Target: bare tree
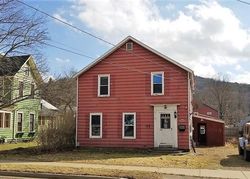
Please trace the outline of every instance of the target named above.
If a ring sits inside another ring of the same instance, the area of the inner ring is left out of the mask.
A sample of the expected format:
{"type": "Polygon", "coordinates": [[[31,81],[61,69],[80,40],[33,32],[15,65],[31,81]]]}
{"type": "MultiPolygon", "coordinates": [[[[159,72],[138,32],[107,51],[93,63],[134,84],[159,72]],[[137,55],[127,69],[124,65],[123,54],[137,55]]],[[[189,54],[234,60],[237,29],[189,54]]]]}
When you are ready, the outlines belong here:
{"type": "Polygon", "coordinates": [[[35,13],[25,13],[24,9],[21,4],[14,0],[0,0],[0,51],[3,56],[12,55],[17,55],[30,53],[34,54],[38,53],[38,49],[43,45],[48,38],[47,34],[47,30],[44,26],[45,18],[35,13]]]}
{"type": "MultiPolygon", "coordinates": [[[[48,34],[47,29],[45,25],[46,21],[45,17],[36,13],[37,12],[26,11],[24,7],[19,3],[15,0],[0,0],[0,63],[1,61],[0,70],[0,99],[3,101],[0,101],[0,108],[5,107],[19,101],[32,97],[33,96],[24,96],[18,99],[7,96],[16,90],[19,90],[19,86],[15,86],[11,83],[13,80],[13,74],[12,72],[15,67],[20,67],[18,61],[9,63],[10,57],[30,54],[34,57],[36,64],[37,68],[31,69],[37,73],[44,74],[48,72],[48,68],[47,63],[44,57],[41,53],[40,50],[48,39],[48,34]]],[[[40,83],[35,90],[33,91],[39,91],[40,83]]],[[[24,79],[23,83],[30,83],[24,79]]]]}
{"type": "Polygon", "coordinates": [[[46,83],[44,85],[42,89],[42,97],[46,100],[55,105],[59,107],[64,111],[67,111],[65,110],[69,109],[73,112],[74,112],[74,108],[76,105],[76,81],[73,77],[74,73],[75,75],[75,70],[70,70],[69,72],[65,72],[63,75],[59,75],[56,79],[51,79],[46,83]]]}

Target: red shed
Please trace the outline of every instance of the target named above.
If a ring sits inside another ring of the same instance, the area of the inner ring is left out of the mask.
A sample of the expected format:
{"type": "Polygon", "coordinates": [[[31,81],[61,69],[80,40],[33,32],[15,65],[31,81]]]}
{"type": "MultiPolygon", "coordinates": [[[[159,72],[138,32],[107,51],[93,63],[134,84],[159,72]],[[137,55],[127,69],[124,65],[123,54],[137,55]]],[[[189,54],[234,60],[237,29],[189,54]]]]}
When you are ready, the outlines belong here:
{"type": "Polygon", "coordinates": [[[224,126],[225,127],[224,121],[220,120],[219,119],[197,113],[196,112],[193,116],[193,138],[196,144],[196,145],[200,146],[204,145],[205,146],[224,146],[225,144],[224,126]]]}
{"type": "Polygon", "coordinates": [[[193,71],[177,62],[153,49],[134,38],[129,36],[122,41],[102,56],[76,74],[77,82],[77,121],[76,125],[77,141],[78,146],[141,148],[150,148],[163,146],[189,150],[192,125],[192,109],[193,71]]]}

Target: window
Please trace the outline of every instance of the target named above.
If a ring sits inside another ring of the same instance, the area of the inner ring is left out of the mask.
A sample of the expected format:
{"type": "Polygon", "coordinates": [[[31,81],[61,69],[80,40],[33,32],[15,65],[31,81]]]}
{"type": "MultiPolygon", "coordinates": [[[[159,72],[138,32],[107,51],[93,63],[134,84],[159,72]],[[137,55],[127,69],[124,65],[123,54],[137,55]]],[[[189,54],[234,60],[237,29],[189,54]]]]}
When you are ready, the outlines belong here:
{"type": "Polygon", "coordinates": [[[29,76],[30,72],[30,68],[28,67],[26,67],[25,70],[25,75],[28,76],[29,76]]]}
{"type": "Polygon", "coordinates": [[[18,132],[22,132],[22,128],[23,118],[23,113],[18,113],[18,117],[17,126],[17,130],[18,132]]]}
{"type": "Polygon", "coordinates": [[[164,72],[152,72],[151,75],[151,95],[163,95],[164,93],[164,72]]]}
{"type": "Polygon", "coordinates": [[[35,115],[34,114],[30,114],[30,132],[33,132],[35,128],[34,123],[35,125],[35,120],[34,122],[35,118],[35,115]]]}
{"type": "Polygon", "coordinates": [[[90,113],[90,138],[102,138],[102,113],[90,113]]]}
{"type": "Polygon", "coordinates": [[[207,115],[212,115],[212,112],[207,112],[207,115]]]}
{"type": "Polygon", "coordinates": [[[5,113],[0,113],[0,128],[1,128],[5,127],[2,125],[4,125],[4,121],[3,117],[4,115],[3,114],[5,113]]]}
{"type": "Polygon", "coordinates": [[[110,96],[110,76],[109,74],[107,75],[98,75],[98,96],[110,96]]]}
{"type": "Polygon", "coordinates": [[[32,98],[34,98],[34,84],[31,84],[31,92],[30,93],[32,98]]]}
{"type": "Polygon", "coordinates": [[[23,97],[23,86],[24,88],[23,82],[19,82],[19,97],[23,97]]]}
{"type": "Polygon", "coordinates": [[[136,137],[136,113],[123,113],[123,130],[122,128],[123,133],[123,135],[122,133],[123,138],[128,139],[135,139],[136,137]]]}
{"type": "Polygon", "coordinates": [[[1,112],[0,115],[0,128],[10,128],[11,113],[5,112],[1,112]]]}
{"type": "Polygon", "coordinates": [[[170,114],[160,114],[161,123],[160,126],[161,124],[161,129],[170,129],[171,127],[170,114]]]}
{"type": "Polygon", "coordinates": [[[126,42],[126,51],[132,51],[133,49],[133,43],[132,42],[128,42],[127,44],[126,42]]]}
{"type": "Polygon", "coordinates": [[[5,113],[5,118],[4,127],[6,128],[10,128],[10,126],[11,114],[9,113],[5,113]]]}

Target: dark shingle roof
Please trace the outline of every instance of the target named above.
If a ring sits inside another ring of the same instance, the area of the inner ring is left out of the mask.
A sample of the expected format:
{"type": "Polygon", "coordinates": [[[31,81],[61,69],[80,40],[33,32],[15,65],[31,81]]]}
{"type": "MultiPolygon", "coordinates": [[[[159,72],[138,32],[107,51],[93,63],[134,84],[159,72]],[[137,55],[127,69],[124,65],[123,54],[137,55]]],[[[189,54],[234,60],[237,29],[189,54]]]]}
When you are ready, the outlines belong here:
{"type": "Polygon", "coordinates": [[[30,56],[31,55],[22,55],[24,56],[20,56],[6,57],[4,58],[0,56],[0,76],[12,76],[16,74],[27,60],[30,56]]]}

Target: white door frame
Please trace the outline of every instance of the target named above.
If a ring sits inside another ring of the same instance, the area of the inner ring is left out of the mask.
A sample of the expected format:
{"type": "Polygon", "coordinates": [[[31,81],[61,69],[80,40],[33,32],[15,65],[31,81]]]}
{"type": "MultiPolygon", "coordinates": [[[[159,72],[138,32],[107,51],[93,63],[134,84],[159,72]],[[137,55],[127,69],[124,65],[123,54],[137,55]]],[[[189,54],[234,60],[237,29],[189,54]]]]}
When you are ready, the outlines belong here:
{"type": "Polygon", "coordinates": [[[160,120],[158,115],[156,114],[161,113],[170,113],[172,114],[171,119],[171,126],[173,133],[173,140],[174,145],[173,146],[174,148],[178,148],[178,131],[177,127],[178,123],[177,120],[178,122],[177,116],[178,118],[177,111],[177,104],[160,104],[156,105],[152,105],[154,106],[154,147],[159,147],[161,141],[160,140],[160,126],[158,120],[160,120]],[[175,111],[176,113],[176,119],[175,116],[175,111]]]}

